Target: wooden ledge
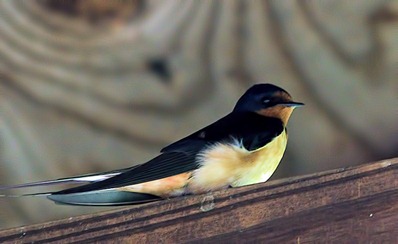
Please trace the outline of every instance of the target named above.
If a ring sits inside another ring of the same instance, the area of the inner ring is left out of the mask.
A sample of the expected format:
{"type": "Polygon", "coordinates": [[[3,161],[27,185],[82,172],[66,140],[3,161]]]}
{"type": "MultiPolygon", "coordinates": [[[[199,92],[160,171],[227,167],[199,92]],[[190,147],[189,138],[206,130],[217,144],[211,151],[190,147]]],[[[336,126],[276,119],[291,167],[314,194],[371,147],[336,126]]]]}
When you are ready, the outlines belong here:
{"type": "Polygon", "coordinates": [[[395,158],[351,168],[334,170],[301,177],[290,178],[251,186],[219,191],[212,194],[184,197],[90,215],[80,216],[62,220],[0,231],[0,243],[34,242],[39,243],[60,242],[64,243],[79,242],[85,243],[102,241],[116,242],[151,243],[166,242],[170,243],[193,242],[219,242],[238,243],[242,242],[293,243],[347,242],[352,243],[398,243],[398,158],[395,158]]]}

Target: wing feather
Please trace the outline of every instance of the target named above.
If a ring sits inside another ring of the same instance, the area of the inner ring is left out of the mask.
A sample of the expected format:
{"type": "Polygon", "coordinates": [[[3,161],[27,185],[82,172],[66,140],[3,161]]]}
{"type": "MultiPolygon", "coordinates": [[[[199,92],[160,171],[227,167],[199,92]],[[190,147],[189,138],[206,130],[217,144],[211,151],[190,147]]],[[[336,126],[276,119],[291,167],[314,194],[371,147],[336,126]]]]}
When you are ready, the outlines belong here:
{"type": "Polygon", "coordinates": [[[90,191],[122,187],[160,179],[194,170],[198,168],[195,159],[197,153],[192,152],[188,153],[176,152],[172,152],[168,153],[164,153],[146,163],[135,168],[108,179],[90,184],[76,187],[53,193],[56,194],[66,194],[90,191]]]}

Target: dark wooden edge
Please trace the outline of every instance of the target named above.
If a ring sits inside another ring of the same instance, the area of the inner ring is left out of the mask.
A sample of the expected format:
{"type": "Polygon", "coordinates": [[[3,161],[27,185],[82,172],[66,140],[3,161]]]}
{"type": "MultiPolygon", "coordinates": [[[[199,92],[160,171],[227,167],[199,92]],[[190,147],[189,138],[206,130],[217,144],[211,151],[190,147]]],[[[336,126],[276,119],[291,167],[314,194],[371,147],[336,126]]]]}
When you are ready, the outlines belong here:
{"type": "Polygon", "coordinates": [[[183,197],[94,214],[81,216],[50,222],[0,231],[0,243],[19,243],[26,242],[45,243],[58,242],[67,243],[78,242],[82,243],[108,241],[120,242],[125,241],[142,243],[147,242],[207,242],[211,241],[226,242],[240,242],[251,241],[272,243],[333,241],[366,242],[373,241],[377,242],[398,243],[398,158],[395,158],[350,168],[333,170],[305,176],[290,178],[244,187],[219,191],[203,195],[183,197]]]}

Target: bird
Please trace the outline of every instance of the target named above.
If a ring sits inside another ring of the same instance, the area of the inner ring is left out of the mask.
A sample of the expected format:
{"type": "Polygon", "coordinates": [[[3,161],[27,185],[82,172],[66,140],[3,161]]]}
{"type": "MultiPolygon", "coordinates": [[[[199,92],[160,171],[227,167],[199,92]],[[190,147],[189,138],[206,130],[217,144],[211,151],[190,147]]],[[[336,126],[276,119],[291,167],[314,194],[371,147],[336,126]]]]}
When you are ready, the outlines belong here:
{"type": "Polygon", "coordinates": [[[137,204],[186,195],[206,193],[231,187],[239,187],[267,181],[275,171],[281,160],[286,148],[288,137],[286,128],[290,117],[294,109],[305,104],[299,102],[295,102],[287,91],[275,85],[267,83],[260,83],[252,86],[239,98],[232,112],[211,124],[163,148],[159,155],[145,163],[122,169],[67,178],[1,187],[0,190],[70,183],[80,183],[80,185],[52,192],[43,192],[27,194],[19,196],[44,196],[58,204],[98,206],[111,206],[137,204]]]}

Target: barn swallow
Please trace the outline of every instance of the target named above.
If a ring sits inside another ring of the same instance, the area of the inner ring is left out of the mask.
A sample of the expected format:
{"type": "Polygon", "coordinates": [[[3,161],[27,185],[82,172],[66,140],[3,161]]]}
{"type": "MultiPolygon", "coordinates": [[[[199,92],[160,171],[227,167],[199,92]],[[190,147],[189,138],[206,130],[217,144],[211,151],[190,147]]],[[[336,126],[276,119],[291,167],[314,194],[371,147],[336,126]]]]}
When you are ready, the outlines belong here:
{"type": "Polygon", "coordinates": [[[27,194],[28,195],[43,195],[57,203],[75,205],[86,205],[105,206],[133,204],[190,194],[198,194],[229,187],[238,187],[267,181],[275,171],[284,153],[288,139],[286,126],[294,108],[305,104],[298,102],[294,102],[288,92],[281,88],[271,84],[257,84],[248,89],[237,102],[232,112],[210,125],[162,149],[160,155],[143,164],[120,170],[61,179],[31,183],[2,188],[7,189],[65,183],[87,183],[82,185],[54,192],[27,194]]]}

